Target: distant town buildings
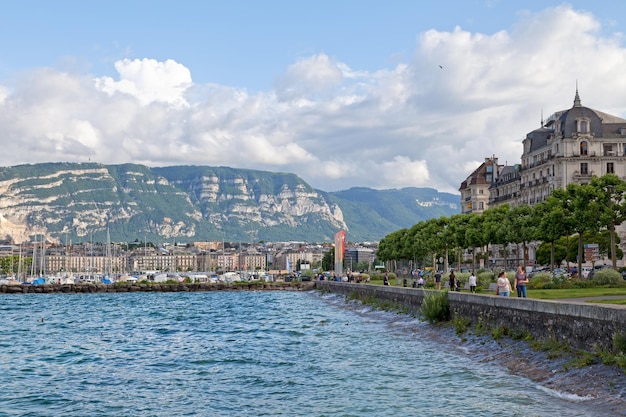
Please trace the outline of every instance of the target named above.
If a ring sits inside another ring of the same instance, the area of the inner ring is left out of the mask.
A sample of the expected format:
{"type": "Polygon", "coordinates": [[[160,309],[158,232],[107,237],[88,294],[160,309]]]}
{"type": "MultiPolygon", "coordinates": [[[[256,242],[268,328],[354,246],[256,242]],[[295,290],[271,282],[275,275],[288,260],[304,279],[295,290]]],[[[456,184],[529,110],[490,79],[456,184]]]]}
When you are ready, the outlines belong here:
{"type": "MultiPolygon", "coordinates": [[[[0,257],[11,256],[32,260],[20,266],[15,262],[13,273],[20,273],[28,275],[69,273],[80,274],[126,274],[153,271],[177,273],[192,272],[265,271],[280,271],[280,273],[294,273],[302,269],[313,269],[320,268],[324,255],[333,248],[332,244],[315,244],[303,242],[285,242],[252,244],[216,242],[193,242],[186,245],[160,245],[156,247],[149,245],[139,246],[129,249],[127,244],[113,244],[107,249],[106,244],[76,244],[67,246],[48,243],[31,243],[18,246],[9,244],[0,245],[0,257]]],[[[367,248],[350,247],[348,251],[350,262],[372,262],[376,244],[372,244],[367,248]]]]}

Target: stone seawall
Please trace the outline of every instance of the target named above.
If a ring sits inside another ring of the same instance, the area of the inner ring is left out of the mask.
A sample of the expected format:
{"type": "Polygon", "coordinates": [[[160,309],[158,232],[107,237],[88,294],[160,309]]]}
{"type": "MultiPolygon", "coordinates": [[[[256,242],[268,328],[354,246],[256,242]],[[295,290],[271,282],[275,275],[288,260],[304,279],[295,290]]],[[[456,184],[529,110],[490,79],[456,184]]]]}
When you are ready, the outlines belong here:
{"type": "Polygon", "coordinates": [[[0,293],[9,294],[44,293],[116,293],[139,292],[192,292],[215,291],[235,291],[246,290],[259,291],[268,290],[301,291],[311,290],[315,287],[315,282],[270,282],[260,283],[252,282],[248,283],[227,284],[223,283],[212,284],[208,283],[131,283],[105,284],[82,283],[80,284],[55,284],[33,285],[24,284],[14,285],[0,285],[0,293]]]}
{"type": "MultiPolygon", "coordinates": [[[[527,332],[537,339],[544,340],[553,339],[577,349],[592,351],[599,349],[612,350],[614,334],[626,334],[626,307],[617,305],[603,305],[557,301],[529,299],[457,292],[448,292],[451,316],[467,318],[475,325],[479,323],[489,327],[503,326],[514,334],[527,332]]],[[[417,314],[421,306],[425,294],[434,290],[427,290],[410,288],[333,282],[329,281],[318,281],[315,288],[345,295],[353,295],[361,298],[374,297],[379,300],[393,302],[417,314]]]]}

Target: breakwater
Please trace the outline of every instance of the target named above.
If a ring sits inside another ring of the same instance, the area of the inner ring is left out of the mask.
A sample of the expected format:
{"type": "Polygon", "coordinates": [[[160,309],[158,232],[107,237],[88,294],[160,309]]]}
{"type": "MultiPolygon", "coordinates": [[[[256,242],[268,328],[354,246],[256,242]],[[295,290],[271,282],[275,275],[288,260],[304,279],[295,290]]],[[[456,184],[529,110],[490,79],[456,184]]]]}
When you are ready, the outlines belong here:
{"type": "Polygon", "coordinates": [[[313,290],[315,282],[259,282],[237,283],[145,283],[134,283],[97,284],[91,283],[69,284],[55,284],[33,285],[28,284],[8,285],[0,285],[0,293],[9,294],[48,293],[116,293],[139,292],[193,292],[216,291],[240,291],[244,290],[251,291],[276,290],[289,291],[302,291],[313,290]]]}
{"type": "MultiPolygon", "coordinates": [[[[540,340],[555,340],[560,343],[564,343],[573,348],[589,351],[613,349],[613,339],[615,335],[626,335],[626,307],[617,305],[602,305],[583,303],[510,297],[459,292],[447,292],[452,317],[467,318],[474,325],[480,324],[487,327],[501,327],[513,334],[527,333],[540,340]]],[[[387,301],[404,308],[418,315],[424,297],[433,290],[324,281],[317,281],[316,289],[353,296],[361,299],[373,297],[381,301],[387,301]]]]}

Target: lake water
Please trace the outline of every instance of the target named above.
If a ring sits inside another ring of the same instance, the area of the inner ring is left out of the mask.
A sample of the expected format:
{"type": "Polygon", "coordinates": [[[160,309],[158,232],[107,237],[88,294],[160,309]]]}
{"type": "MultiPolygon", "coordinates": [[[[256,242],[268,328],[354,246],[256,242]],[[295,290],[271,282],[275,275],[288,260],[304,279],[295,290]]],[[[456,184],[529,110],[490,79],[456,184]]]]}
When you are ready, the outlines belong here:
{"type": "Polygon", "coordinates": [[[524,378],[512,375],[496,364],[477,361],[453,344],[440,342],[430,325],[405,315],[378,311],[346,302],[338,296],[311,292],[249,292],[70,294],[0,295],[0,416],[493,416],[603,416],[589,399],[563,395],[543,388],[524,378]]]}

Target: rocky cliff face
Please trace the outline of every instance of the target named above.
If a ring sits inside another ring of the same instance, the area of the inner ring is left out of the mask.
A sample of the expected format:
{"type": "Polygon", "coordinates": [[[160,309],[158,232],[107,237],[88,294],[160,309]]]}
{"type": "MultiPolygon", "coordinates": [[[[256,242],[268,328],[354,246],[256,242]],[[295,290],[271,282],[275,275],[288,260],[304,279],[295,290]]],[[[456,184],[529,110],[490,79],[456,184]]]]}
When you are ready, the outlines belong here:
{"type": "Polygon", "coordinates": [[[180,167],[150,168],[139,165],[113,165],[60,163],[15,166],[0,169],[0,236],[11,236],[16,243],[29,240],[33,235],[40,234],[53,241],[97,239],[102,242],[109,228],[112,240],[131,240],[148,238],[156,241],[169,240],[188,241],[226,238],[230,240],[271,240],[294,239],[301,232],[303,240],[327,240],[338,230],[347,228],[339,205],[328,201],[322,192],[317,191],[293,174],[273,173],[225,168],[199,167],[180,167]]]}

